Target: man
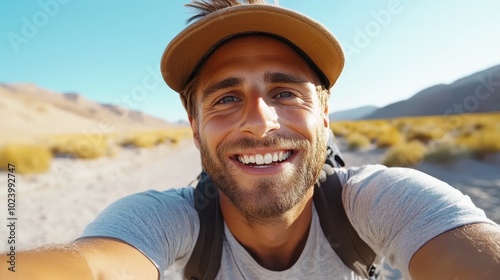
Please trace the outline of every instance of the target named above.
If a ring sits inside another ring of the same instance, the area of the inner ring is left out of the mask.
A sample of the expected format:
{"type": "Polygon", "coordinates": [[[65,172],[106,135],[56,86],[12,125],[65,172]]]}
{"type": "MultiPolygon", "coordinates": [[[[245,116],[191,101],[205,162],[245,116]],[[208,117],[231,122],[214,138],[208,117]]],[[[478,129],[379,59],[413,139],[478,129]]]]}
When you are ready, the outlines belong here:
{"type": "MultiPolygon", "coordinates": [[[[203,167],[219,189],[220,205],[225,223],[225,235],[222,260],[217,279],[359,279],[342,262],[329,245],[321,230],[312,200],[313,188],[325,160],[325,149],[329,126],[327,102],[329,91],[340,74],[344,60],[341,48],[331,33],[319,23],[296,12],[254,1],[249,5],[242,5],[237,1],[214,1],[195,1],[189,5],[199,10],[198,21],[187,27],[168,45],[161,61],[162,73],[168,85],[180,94],[189,116],[195,143],[201,153],[203,167]]],[[[361,168],[338,169],[337,173],[343,185],[343,203],[350,221],[361,237],[378,254],[385,257],[409,279],[497,279],[500,272],[500,229],[465,196],[445,183],[414,170],[379,166],[366,166],[361,168]]],[[[192,187],[162,192],[151,191],[126,197],[114,203],[86,228],[81,238],[69,245],[18,253],[19,272],[7,274],[2,260],[2,279],[159,279],[165,269],[173,265],[184,266],[191,255],[199,230],[198,216],[194,208],[192,187]]]]}

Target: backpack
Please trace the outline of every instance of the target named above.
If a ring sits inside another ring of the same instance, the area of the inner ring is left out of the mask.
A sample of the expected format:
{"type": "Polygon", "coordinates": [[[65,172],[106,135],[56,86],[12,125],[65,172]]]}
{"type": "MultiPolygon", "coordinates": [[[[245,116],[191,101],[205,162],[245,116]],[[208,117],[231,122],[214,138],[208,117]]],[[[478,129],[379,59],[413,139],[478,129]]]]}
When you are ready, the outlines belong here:
{"type": "MultiPolygon", "coordinates": [[[[340,156],[340,152],[333,134],[330,130],[330,135],[327,145],[327,157],[320,176],[314,188],[313,198],[323,232],[331,247],[347,266],[357,274],[366,279],[376,279],[380,274],[381,260],[375,253],[359,236],[348,220],[343,205],[341,196],[342,188],[339,178],[334,171],[334,167],[341,167],[346,166],[340,156]]],[[[194,191],[194,206],[198,213],[200,222],[200,229],[197,241],[191,256],[185,268],[184,278],[188,280],[214,280],[219,272],[222,254],[224,227],[224,223],[219,204],[217,188],[206,173],[202,172],[198,177],[198,182],[194,191]]]]}

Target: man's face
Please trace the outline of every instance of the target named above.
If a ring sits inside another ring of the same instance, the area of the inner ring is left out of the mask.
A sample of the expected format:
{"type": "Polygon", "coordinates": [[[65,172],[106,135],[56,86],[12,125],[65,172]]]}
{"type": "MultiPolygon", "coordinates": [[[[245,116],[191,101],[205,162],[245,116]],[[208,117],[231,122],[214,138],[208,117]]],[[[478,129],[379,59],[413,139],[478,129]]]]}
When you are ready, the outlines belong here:
{"type": "Polygon", "coordinates": [[[317,77],[302,58],[286,44],[272,38],[260,36],[247,36],[231,40],[222,46],[208,59],[199,73],[199,83],[196,93],[197,111],[191,122],[196,145],[200,149],[203,167],[222,192],[226,195],[235,207],[250,221],[263,222],[278,218],[305,199],[310,199],[306,195],[315,182],[325,160],[326,134],[328,128],[327,109],[321,106],[316,89],[317,77]]]}

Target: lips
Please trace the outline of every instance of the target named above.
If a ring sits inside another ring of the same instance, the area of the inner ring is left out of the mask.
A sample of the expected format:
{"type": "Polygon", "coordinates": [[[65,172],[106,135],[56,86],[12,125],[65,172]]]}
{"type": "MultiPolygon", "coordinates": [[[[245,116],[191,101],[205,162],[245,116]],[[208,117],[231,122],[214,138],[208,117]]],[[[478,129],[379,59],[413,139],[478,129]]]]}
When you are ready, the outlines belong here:
{"type": "Polygon", "coordinates": [[[290,157],[294,153],[290,150],[286,151],[278,151],[262,154],[253,154],[237,155],[235,158],[240,162],[246,165],[257,166],[269,165],[273,163],[278,163],[284,161],[290,157]]]}

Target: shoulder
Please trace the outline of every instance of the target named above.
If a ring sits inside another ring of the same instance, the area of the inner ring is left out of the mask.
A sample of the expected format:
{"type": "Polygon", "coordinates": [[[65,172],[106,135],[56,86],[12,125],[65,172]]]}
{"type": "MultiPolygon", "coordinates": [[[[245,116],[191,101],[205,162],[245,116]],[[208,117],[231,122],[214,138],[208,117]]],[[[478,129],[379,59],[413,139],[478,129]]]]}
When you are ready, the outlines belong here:
{"type": "Polygon", "coordinates": [[[116,226],[123,225],[128,225],[129,230],[131,224],[148,226],[149,228],[159,226],[166,223],[179,222],[190,223],[198,217],[193,205],[193,188],[187,187],[178,189],[171,189],[164,191],[159,191],[151,190],[126,196],[114,202],[101,212],[93,222],[88,226],[83,234],[99,229],[107,229],[113,228],[112,223],[116,226]]]}
{"type": "Polygon", "coordinates": [[[150,190],[128,195],[112,203],[105,211],[116,208],[127,207],[127,211],[139,211],[143,209],[169,207],[189,207],[193,205],[193,187],[184,187],[186,188],[169,189],[164,191],[150,190]]]}
{"type": "Polygon", "coordinates": [[[111,238],[125,243],[135,248],[150,259],[162,271],[176,260],[189,255],[196,241],[199,225],[198,215],[193,205],[193,187],[173,189],[161,192],[152,190],[127,196],[113,203],[100,213],[95,220],[86,227],[80,238],[111,238]]]}
{"type": "Polygon", "coordinates": [[[151,190],[131,195],[129,197],[125,197],[124,200],[128,200],[141,202],[146,203],[147,206],[168,206],[170,207],[174,205],[191,208],[193,207],[193,201],[194,187],[185,187],[181,188],[170,189],[162,191],[151,190]]]}
{"type": "Polygon", "coordinates": [[[141,210],[142,208],[173,207],[191,207],[193,204],[193,187],[187,187],[185,188],[171,189],[163,191],[151,190],[146,191],[129,195],[122,198],[118,200],[111,204],[108,208],[133,206],[132,208],[128,208],[130,212],[135,209],[141,210]]]}
{"type": "Polygon", "coordinates": [[[417,170],[408,168],[387,167],[382,165],[366,165],[361,167],[341,168],[336,170],[340,180],[344,188],[344,193],[359,192],[379,192],[394,191],[407,193],[416,192],[420,192],[424,190],[432,190],[432,192],[442,192],[447,193],[452,192],[458,195],[460,192],[456,190],[443,181],[417,170]]]}
{"type": "Polygon", "coordinates": [[[411,168],[395,167],[387,167],[383,165],[378,164],[374,165],[366,165],[357,167],[343,168],[338,168],[336,171],[340,179],[343,184],[353,184],[367,182],[374,182],[391,180],[396,178],[400,180],[432,180],[442,182],[437,179],[420,171],[411,168]]]}
{"type": "Polygon", "coordinates": [[[402,270],[405,275],[409,275],[407,270],[411,256],[424,244],[439,234],[464,225],[475,223],[493,223],[486,217],[485,212],[474,205],[470,198],[448,184],[436,178],[414,169],[404,168],[390,168],[380,165],[369,165],[360,167],[337,170],[343,189],[342,199],[346,213],[353,226],[364,240],[379,254],[387,257],[390,264],[402,270]]]}
{"type": "Polygon", "coordinates": [[[337,170],[343,186],[342,200],[348,214],[354,214],[358,212],[376,214],[386,217],[388,212],[394,216],[403,214],[406,218],[422,220],[424,213],[433,216],[445,213],[473,213],[484,217],[484,212],[474,206],[470,198],[448,184],[436,178],[414,169],[406,168],[390,168],[380,165],[366,165],[368,166],[337,170]],[[407,213],[402,211],[410,211],[407,213]]]}

